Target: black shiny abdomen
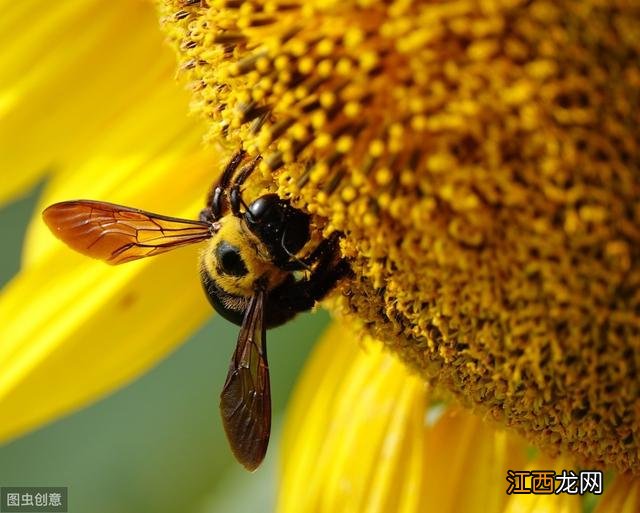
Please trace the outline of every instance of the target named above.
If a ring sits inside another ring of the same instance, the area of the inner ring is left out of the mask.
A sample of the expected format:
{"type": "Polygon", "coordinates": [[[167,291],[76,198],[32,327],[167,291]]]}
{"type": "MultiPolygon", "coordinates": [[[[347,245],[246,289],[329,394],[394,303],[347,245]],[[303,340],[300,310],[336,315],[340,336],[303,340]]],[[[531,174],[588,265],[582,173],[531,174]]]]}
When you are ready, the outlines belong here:
{"type": "MultiPolygon", "coordinates": [[[[210,303],[219,315],[236,325],[242,326],[245,314],[250,298],[237,296],[228,293],[218,286],[203,267],[201,271],[201,281],[207,297],[210,303]]],[[[265,303],[264,325],[267,330],[281,325],[293,318],[301,310],[281,300],[281,295],[291,288],[295,281],[290,275],[283,284],[268,293],[265,303]]],[[[296,307],[302,306],[304,298],[296,303],[296,307]]],[[[310,309],[313,303],[306,306],[303,310],[310,309]]]]}
{"type": "Polygon", "coordinates": [[[222,317],[236,325],[241,326],[243,321],[244,315],[249,302],[249,298],[245,298],[233,295],[225,291],[216,284],[203,265],[201,269],[201,282],[210,303],[216,311],[222,317]]]}

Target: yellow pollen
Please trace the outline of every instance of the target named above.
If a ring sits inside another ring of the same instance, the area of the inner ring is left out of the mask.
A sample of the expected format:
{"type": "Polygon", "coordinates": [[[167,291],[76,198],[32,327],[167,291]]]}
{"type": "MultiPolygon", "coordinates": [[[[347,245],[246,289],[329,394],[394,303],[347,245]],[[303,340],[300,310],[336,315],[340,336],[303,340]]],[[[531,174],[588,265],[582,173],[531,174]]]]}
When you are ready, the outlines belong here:
{"type": "Polygon", "coordinates": [[[317,55],[322,56],[329,56],[333,52],[335,45],[333,39],[324,39],[317,45],[316,50],[317,55]]]}
{"type": "Polygon", "coordinates": [[[350,136],[348,136],[344,135],[346,136],[341,136],[336,143],[336,151],[337,151],[341,153],[347,153],[351,148],[353,144],[353,138],[350,136]]]}
{"type": "Polygon", "coordinates": [[[363,220],[364,226],[371,227],[375,226],[377,222],[377,217],[373,214],[369,212],[368,212],[364,215],[363,220]]]}
{"type": "Polygon", "coordinates": [[[301,140],[305,139],[308,134],[308,130],[307,130],[306,126],[300,123],[296,123],[291,129],[291,133],[293,137],[297,140],[301,140]]]}
{"type": "Polygon", "coordinates": [[[306,74],[310,72],[314,68],[315,62],[313,58],[309,57],[303,57],[300,61],[298,68],[299,71],[306,74]]]}
{"type": "Polygon", "coordinates": [[[426,379],[482,414],[511,427],[542,448],[570,453],[585,467],[608,466],[624,471],[640,469],[640,377],[640,269],[640,119],[640,11],[629,0],[436,2],[352,0],[310,0],[303,3],[158,0],[166,30],[180,57],[180,75],[189,83],[194,107],[209,123],[208,139],[233,151],[241,147],[263,157],[255,185],[278,193],[312,216],[317,229],[345,232],[340,248],[350,259],[356,278],[340,286],[350,294],[335,293],[334,308],[361,321],[364,330],[385,342],[426,379]]]}
{"type": "Polygon", "coordinates": [[[308,48],[307,44],[304,40],[295,38],[290,44],[289,48],[291,52],[294,56],[299,57],[306,55],[308,48]]]}
{"type": "Polygon", "coordinates": [[[279,71],[283,71],[289,67],[289,59],[287,56],[283,55],[279,55],[274,61],[274,65],[277,70],[279,71]]]}
{"type": "Polygon", "coordinates": [[[330,59],[325,59],[320,62],[317,66],[316,71],[319,77],[326,78],[330,76],[333,70],[333,63],[330,59]]]}
{"type": "Polygon", "coordinates": [[[326,113],[323,111],[318,111],[311,115],[311,123],[312,125],[316,130],[321,128],[325,125],[326,121],[326,113]]]}
{"type": "Polygon", "coordinates": [[[359,103],[354,101],[350,101],[345,105],[344,110],[345,115],[350,118],[354,118],[359,115],[362,111],[362,107],[359,103]]]}
{"type": "Polygon", "coordinates": [[[345,34],[343,40],[346,47],[350,48],[354,48],[361,44],[364,39],[364,32],[360,28],[356,27],[351,27],[345,34]]]}
{"type": "Polygon", "coordinates": [[[327,176],[329,171],[327,166],[322,163],[314,167],[310,174],[311,181],[315,183],[319,183],[323,181],[327,176]]]}
{"type": "Polygon", "coordinates": [[[352,71],[353,67],[352,63],[349,59],[343,58],[338,60],[336,67],[336,72],[340,75],[344,76],[349,75],[352,71]]]}
{"type": "Polygon", "coordinates": [[[375,178],[376,176],[376,181],[379,185],[384,186],[390,184],[394,176],[389,168],[380,168],[376,173],[375,178]]]}
{"type": "Polygon", "coordinates": [[[384,152],[385,146],[384,147],[384,142],[378,139],[377,140],[373,140],[370,144],[369,148],[369,152],[373,157],[377,157],[381,156],[384,152]]]}
{"type": "Polygon", "coordinates": [[[320,149],[328,147],[332,142],[332,138],[330,134],[325,132],[326,133],[320,133],[316,138],[314,142],[315,146],[320,149]]]}
{"type": "Polygon", "coordinates": [[[320,98],[320,102],[323,107],[328,108],[332,106],[336,101],[336,98],[333,92],[323,92],[320,98]]]}
{"type": "Polygon", "coordinates": [[[378,60],[378,55],[374,52],[369,51],[362,54],[359,59],[360,66],[365,70],[370,70],[374,68],[378,64],[379,58],[378,60]]]}
{"type": "Polygon", "coordinates": [[[357,196],[357,193],[355,189],[351,186],[347,186],[342,190],[341,195],[342,199],[345,203],[349,203],[354,200],[357,196]]]}

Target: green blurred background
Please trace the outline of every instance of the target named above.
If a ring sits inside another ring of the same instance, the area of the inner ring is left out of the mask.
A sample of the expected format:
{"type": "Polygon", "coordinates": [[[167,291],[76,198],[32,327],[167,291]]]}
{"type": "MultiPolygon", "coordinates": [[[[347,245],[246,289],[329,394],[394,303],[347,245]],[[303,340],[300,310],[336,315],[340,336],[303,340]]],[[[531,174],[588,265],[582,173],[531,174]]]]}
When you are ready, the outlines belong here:
{"type": "MultiPolygon", "coordinates": [[[[271,374],[274,427],[267,457],[262,467],[253,474],[246,472],[232,457],[223,432],[218,412],[218,395],[223,383],[239,329],[217,317],[210,320],[175,352],[146,375],[102,401],[10,443],[0,447],[0,486],[69,486],[69,511],[75,513],[229,513],[253,511],[273,511],[276,491],[276,469],[282,416],[298,374],[313,344],[328,322],[328,314],[321,312],[302,315],[291,323],[269,332],[269,359],[271,374]]],[[[0,285],[6,284],[19,269],[22,240],[40,189],[36,189],[28,196],[0,210],[0,238],[3,242],[3,250],[0,254],[0,285]]],[[[199,279],[186,269],[184,279],[199,279]]]]}

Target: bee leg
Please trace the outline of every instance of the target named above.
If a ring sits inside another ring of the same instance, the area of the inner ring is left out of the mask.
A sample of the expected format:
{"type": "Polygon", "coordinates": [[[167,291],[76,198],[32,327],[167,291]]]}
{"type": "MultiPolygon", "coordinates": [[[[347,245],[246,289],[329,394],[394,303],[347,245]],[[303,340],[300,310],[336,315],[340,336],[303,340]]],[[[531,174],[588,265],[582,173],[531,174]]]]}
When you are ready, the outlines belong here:
{"type": "Polygon", "coordinates": [[[330,237],[322,241],[318,246],[305,260],[310,263],[317,263],[307,280],[296,281],[292,279],[287,281],[272,291],[269,295],[265,317],[267,327],[277,326],[287,321],[299,313],[311,309],[316,303],[324,298],[336,285],[340,279],[353,276],[353,272],[347,260],[340,255],[339,240],[343,233],[335,232],[330,237]]]}
{"type": "Polygon", "coordinates": [[[334,288],[340,279],[353,276],[353,272],[348,261],[343,257],[338,260],[330,263],[320,269],[316,268],[306,283],[303,293],[302,299],[306,300],[309,305],[307,309],[313,307],[315,303],[321,300],[334,288]]]}
{"type": "Polygon", "coordinates": [[[323,239],[310,254],[302,258],[297,258],[296,255],[290,253],[284,245],[284,236],[283,234],[282,247],[289,256],[290,260],[280,267],[287,271],[296,271],[309,270],[310,266],[319,261],[328,259],[337,252],[339,239],[345,235],[340,232],[333,232],[327,239],[323,239]]]}
{"type": "Polygon", "coordinates": [[[244,215],[240,210],[240,206],[244,206],[245,212],[249,211],[247,205],[242,198],[240,188],[253,171],[262,158],[261,156],[257,156],[255,159],[241,170],[236,177],[229,191],[229,201],[233,215],[237,217],[241,217],[244,215]]]}
{"type": "Polygon", "coordinates": [[[336,254],[339,248],[338,246],[339,240],[345,235],[341,232],[334,232],[327,238],[322,240],[314,250],[308,255],[302,259],[303,263],[308,266],[318,261],[326,260],[330,256],[336,254]]]}
{"type": "Polygon", "coordinates": [[[213,217],[212,211],[210,206],[208,206],[200,211],[200,213],[198,219],[203,222],[209,222],[211,223],[215,221],[213,217]]]}
{"type": "Polygon", "coordinates": [[[330,261],[324,265],[315,269],[308,280],[294,281],[288,281],[271,292],[266,303],[265,316],[265,324],[267,328],[278,326],[286,322],[299,313],[310,310],[334,288],[339,280],[354,275],[346,258],[341,258],[336,261],[330,261]]]}
{"type": "Polygon", "coordinates": [[[311,262],[317,262],[315,267],[308,280],[304,281],[298,282],[305,286],[303,296],[313,303],[307,308],[311,308],[315,302],[321,300],[335,285],[341,278],[353,275],[353,272],[347,260],[340,255],[339,240],[343,235],[341,232],[335,232],[328,238],[323,240],[318,246],[307,258],[311,259],[311,262]]]}
{"type": "Polygon", "coordinates": [[[234,154],[234,155],[224,170],[219,181],[210,191],[207,197],[206,205],[210,212],[210,216],[207,220],[217,221],[221,218],[224,208],[225,191],[228,189],[231,182],[232,177],[246,154],[246,150],[240,150],[234,154]]]}

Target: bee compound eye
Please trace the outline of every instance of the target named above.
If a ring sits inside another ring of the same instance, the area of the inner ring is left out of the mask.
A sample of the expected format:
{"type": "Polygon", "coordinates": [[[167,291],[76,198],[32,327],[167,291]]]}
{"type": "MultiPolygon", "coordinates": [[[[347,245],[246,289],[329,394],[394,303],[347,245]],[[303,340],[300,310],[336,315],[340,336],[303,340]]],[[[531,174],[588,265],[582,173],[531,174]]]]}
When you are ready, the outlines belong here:
{"type": "Polygon", "coordinates": [[[285,218],[285,211],[283,207],[283,202],[276,194],[265,194],[252,202],[248,210],[249,220],[254,223],[258,223],[264,226],[278,226],[284,222],[285,218]]]}
{"type": "Polygon", "coordinates": [[[216,258],[221,271],[225,274],[240,277],[248,274],[248,270],[244,261],[241,256],[239,248],[228,243],[229,242],[221,241],[216,248],[216,258]]]}

